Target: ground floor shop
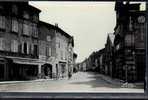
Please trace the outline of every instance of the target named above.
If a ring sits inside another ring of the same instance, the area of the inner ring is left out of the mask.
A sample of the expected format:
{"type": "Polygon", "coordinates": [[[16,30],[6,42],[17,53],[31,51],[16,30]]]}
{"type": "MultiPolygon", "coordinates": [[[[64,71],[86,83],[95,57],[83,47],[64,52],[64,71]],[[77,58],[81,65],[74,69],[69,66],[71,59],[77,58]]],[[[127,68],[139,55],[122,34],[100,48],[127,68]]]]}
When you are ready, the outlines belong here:
{"type": "Polygon", "coordinates": [[[29,59],[13,58],[15,59],[10,58],[2,57],[0,59],[0,79],[1,81],[10,80],[21,80],[36,79],[38,75],[38,64],[32,61],[32,63],[29,59]]]}

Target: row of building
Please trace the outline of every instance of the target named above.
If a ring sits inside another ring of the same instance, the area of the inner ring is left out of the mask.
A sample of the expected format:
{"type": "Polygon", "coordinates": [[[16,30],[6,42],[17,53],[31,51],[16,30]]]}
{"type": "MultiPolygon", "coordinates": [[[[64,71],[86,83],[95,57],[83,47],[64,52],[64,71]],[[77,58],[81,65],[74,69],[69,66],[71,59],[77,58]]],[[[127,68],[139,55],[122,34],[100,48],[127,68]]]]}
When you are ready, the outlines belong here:
{"type": "Polygon", "coordinates": [[[94,52],[86,59],[81,63],[77,65],[82,69],[80,70],[86,71],[91,70],[99,72],[99,73],[107,75],[111,77],[120,79],[129,82],[143,81],[144,83],[145,69],[146,64],[145,53],[146,51],[145,46],[146,38],[145,40],[146,32],[146,11],[141,11],[140,8],[140,3],[136,3],[132,4],[128,2],[124,3],[121,1],[116,1],[115,5],[116,17],[116,25],[114,29],[114,33],[109,33],[107,37],[106,43],[104,48],[95,52],[94,52]]]}
{"type": "Polygon", "coordinates": [[[74,67],[77,54],[75,54],[73,49],[74,47],[74,40],[73,36],[70,35],[57,26],[59,25],[58,24],[52,25],[48,23],[39,20],[39,14],[42,11],[28,4],[28,2],[0,2],[0,79],[1,81],[6,80],[17,80],[26,79],[47,78],[60,78],[67,77],[69,73],[73,74],[73,69],[74,67]]]}

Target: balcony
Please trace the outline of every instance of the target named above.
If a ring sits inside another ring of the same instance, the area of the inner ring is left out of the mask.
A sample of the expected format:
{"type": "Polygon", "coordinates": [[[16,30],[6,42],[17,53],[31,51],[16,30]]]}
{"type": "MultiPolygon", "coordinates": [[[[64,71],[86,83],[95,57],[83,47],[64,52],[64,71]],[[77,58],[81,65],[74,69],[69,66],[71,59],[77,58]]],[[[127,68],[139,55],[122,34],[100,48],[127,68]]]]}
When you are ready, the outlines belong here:
{"type": "Polygon", "coordinates": [[[30,58],[34,58],[35,59],[36,58],[37,60],[38,56],[36,55],[30,54],[26,54],[15,52],[5,51],[1,51],[0,49],[0,55],[3,56],[10,56],[17,57],[30,58]]]}

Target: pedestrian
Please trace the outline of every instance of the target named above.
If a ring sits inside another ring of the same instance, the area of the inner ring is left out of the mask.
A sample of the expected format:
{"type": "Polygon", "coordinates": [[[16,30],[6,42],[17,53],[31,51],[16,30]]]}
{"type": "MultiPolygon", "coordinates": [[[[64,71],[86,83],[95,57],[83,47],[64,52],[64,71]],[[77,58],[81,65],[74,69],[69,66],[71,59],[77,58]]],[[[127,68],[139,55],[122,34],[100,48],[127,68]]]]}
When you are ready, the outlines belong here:
{"type": "Polygon", "coordinates": [[[71,72],[69,72],[68,77],[69,80],[72,76],[71,72]]]}

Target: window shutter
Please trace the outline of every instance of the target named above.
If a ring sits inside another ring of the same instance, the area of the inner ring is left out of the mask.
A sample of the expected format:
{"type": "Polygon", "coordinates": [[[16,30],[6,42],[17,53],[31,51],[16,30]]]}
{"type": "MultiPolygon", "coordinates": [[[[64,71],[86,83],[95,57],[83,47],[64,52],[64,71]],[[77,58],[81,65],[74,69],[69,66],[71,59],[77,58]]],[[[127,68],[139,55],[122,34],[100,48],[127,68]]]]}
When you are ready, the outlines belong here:
{"type": "Polygon", "coordinates": [[[18,21],[16,19],[12,19],[12,32],[18,32],[18,21]]]}
{"type": "Polygon", "coordinates": [[[24,23],[23,26],[23,34],[29,36],[29,29],[30,29],[28,25],[24,23]]]}
{"type": "Polygon", "coordinates": [[[0,39],[0,50],[4,50],[3,45],[3,40],[5,39],[1,38],[0,39]]]}
{"type": "Polygon", "coordinates": [[[5,21],[5,16],[0,15],[0,27],[1,29],[5,29],[5,23],[6,19],[5,21]]]}

